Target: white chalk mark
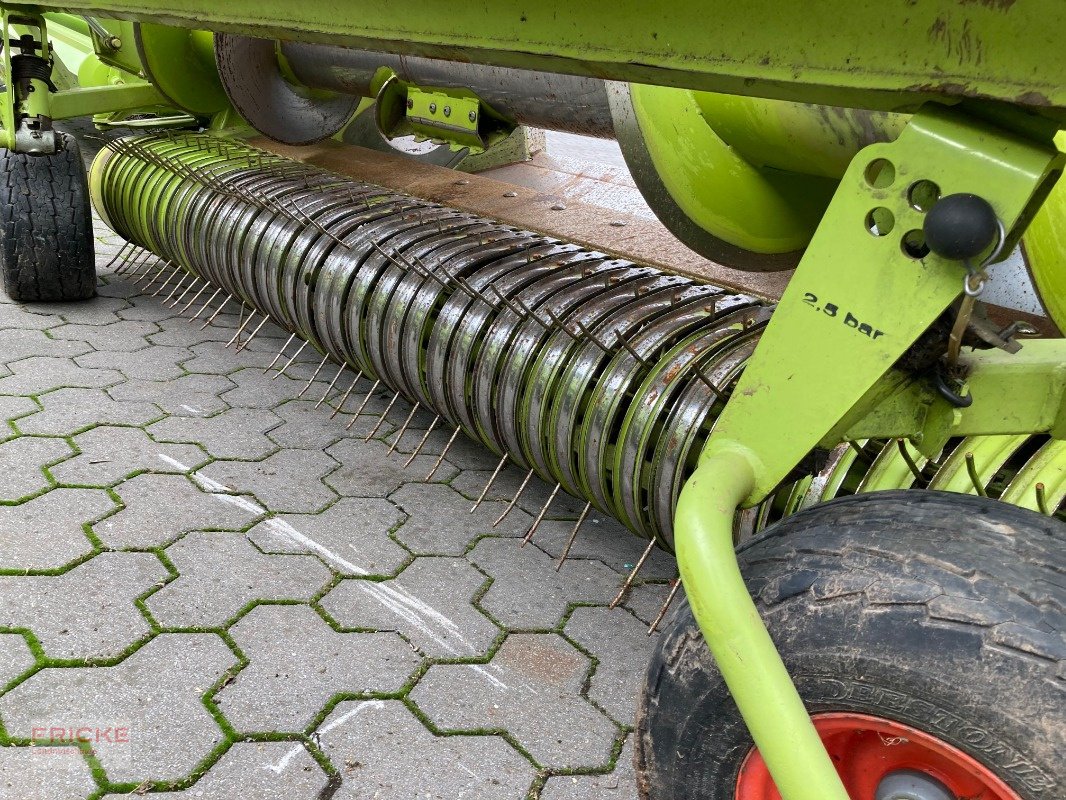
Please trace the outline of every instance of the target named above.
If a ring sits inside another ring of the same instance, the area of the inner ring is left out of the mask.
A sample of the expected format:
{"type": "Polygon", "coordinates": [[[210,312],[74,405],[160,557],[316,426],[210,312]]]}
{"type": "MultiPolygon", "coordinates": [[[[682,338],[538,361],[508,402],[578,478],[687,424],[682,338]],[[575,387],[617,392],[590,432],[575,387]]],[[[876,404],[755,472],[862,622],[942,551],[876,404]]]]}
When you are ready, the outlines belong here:
{"type": "MultiPolygon", "coordinates": [[[[319,729],[316,733],[320,735],[327,733],[344,724],[368,708],[381,708],[385,705],[384,701],[375,700],[371,701],[364,701],[325,726],[319,729]]],[[[294,757],[298,755],[305,747],[302,743],[293,748],[275,764],[268,764],[263,767],[279,775],[288,767],[294,757]]]]}

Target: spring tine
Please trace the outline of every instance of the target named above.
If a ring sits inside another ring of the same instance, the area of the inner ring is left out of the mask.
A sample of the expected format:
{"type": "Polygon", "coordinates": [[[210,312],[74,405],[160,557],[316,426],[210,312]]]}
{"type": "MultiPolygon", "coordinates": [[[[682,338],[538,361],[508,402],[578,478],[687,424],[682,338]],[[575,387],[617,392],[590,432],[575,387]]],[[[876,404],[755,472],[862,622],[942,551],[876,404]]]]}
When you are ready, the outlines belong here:
{"type": "Polygon", "coordinates": [[[285,364],[272,378],[272,380],[276,380],[280,376],[285,373],[295,360],[302,352],[307,345],[307,341],[303,341],[300,346],[285,364]]]}
{"type": "MultiPolygon", "coordinates": [[[[552,311],[550,307],[545,306],[545,311],[553,322],[570,338],[575,341],[578,339],[578,335],[569,329],[564,321],[561,320],[556,313],[552,311]]],[[[594,340],[593,341],[598,345],[600,344],[594,340]]],[[[604,350],[602,346],[599,349],[604,350]]]]}
{"type": "Polygon", "coordinates": [[[645,367],[649,367],[649,362],[634,349],[627,339],[620,335],[616,335],[616,343],[620,345],[640,364],[645,367]]]}
{"type": "Polygon", "coordinates": [[[509,459],[509,454],[505,453],[493,472],[488,482],[482,491],[474,505],[470,508],[470,513],[474,513],[484,500],[488,492],[498,476],[502,469],[509,459]]]}
{"type": "Polygon", "coordinates": [[[136,275],[147,261],[152,253],[145,248],[139,248],[140,251],[132,254],[124,260],[122,264],[115,270],[114,274],[118,275],[126,273],[132,270],[132,274],[136,275]]]}
{"type": "Polygon", "coordinates": [[[655,540],[651,539],[648,545],[627,577],[618,593],[608,606],[611,609],[615,608],[622,600],[630,588],[639,571],[643,566],[655,546],[655,540]]]}
{"type": "MultiPolygon", "coordinates": [[[[184,314],[211,285],[208,281],[204,281],[202,285],[197,291],[182,308],[178,310],[178,315],[180,316],[184,314]]],[[[172,307],[176,307],[180,301],[180,300],[173,302],[172,307]]]]}
{"type": "MultiPolygon", "coordinates": [[[[171,308],[175,308],[196,285],[201,283],[201,279],[199,277],[195,277],[193,282],[182,293],[182,294],[169,304],[164,301],[164,304],[171,308]]],[[[189,303],[194,302],[196,298],[206,289],[208,284],[204,283],[204,286],[200,287],[189,303]]]]}
{"type": "Polygon", "coordinates": [[[514,507],[521,496],[533,475],[533,470],[530,469],[520,486],[516,494],[505,509],[492,525],[495,529],[506,517],[514,507]]]}
{"type": "Polygon", "coordinates": [[[904,439],[897,437],[896,442],[898,449],[914,478],[917,480],[922,480],[922,474],[907,448],[904,439]]]}
{"type": "Polygon", "coordinates": [[[548,509],[561,488],[561,484],[557,483],[548,498],[546,502],[537,515],[525,537],[524,537],[520,546],[524,547],[532,540],[533,536],[540,525],[548,509]]]}
{"type": "Polygon", "coordinates": [[[296,332],[293,332],[283,345],[273,360],[264,370],[264,374],[274,367],[277,362],[281,359],[285,351],[296,336],[296,332]]]}
{"type": "Polygon", "coordinates": [[[693,369],[697,377],[706,386],[718,397],[723,397],[724,395],[723,391],[708,378],[701,367],[693,364],[693,369]]]}
{"type": "Polygon", "coordinates": [[[977,494],[982,497],[987,497],[986,489],[980,479],[977,469],[974,457],[972,452],[965,453],[965,461],[968,474],[977,494]]]}
{"type": "Polygon", "coordinates": [[[133,286],[139,286],[144,279],[150,275],[151,275],[151,279],[143,288],[146,290],[167,267],[169,266],[167,262],[163,262],[157,271],[152,275],[150,267],[145,273],[134,282],[133,286]]]}
{"type": "Polygon", "coordinates": [[[441,453],[437,459],[429,473],[424,480],[430,481],[443,462],[448,452],[460,433],[461,428],[457,427],[450,437],[441,453]]]}
{"type": "Polygon", "coordinates": [[[218,288],[211,296],[201,307],[193,317],[188,320],[190,324],[196,320],[206,309],[218,294],[222,292],[222,288],[218,288]]]}
{"type": "Polygon", "coordinates": [[[361,414],[375,391],[381,383],[380,379],[376,380],[376,381],[368,392],[362,403],[355,413],[353,417],[345,427],[346,431],[352,427],[361,414]]]}
{"type": "Polygon", "coordinates": [[[201,327],[200,330],[204,329],[212,323],[233,298],[231,296],[227,295],[222,304],[215,311],[204,323],[201,327]]]}
{"type": "Polygon", "coordinates": [[[333,419],[342,409],[358,382],[363,376],[362,370],[356,373],[356,374],[350,385],[344,394],[340,402],[330,415],[330,419],[333,419]]]}
{"type": "MultiPolygon", "coordinates": [[[[127,262],[124,260],[125,256],[126,250],[132,247],[136,247],[131,241],[125,241],[121,248],[116,253],[107,264],[105,264],[100,270],[105,270],[109,268],[119,260],[123,260],[123,265],[127,262]]],[[[115,270],[115,274],[118,274],[121,268],[121,265],[120,268],[115,270]]]]}
{"type": "Polygon", "coordinates": [[[580,529],[591,509],[591,502],[587,502],[580,514],[571,532],[570,536],[558,561],[555,568],[557,572],[560,571],[567,558],[572,547],[575,542],[580,529]]]}
{"type": "Polygon", "coordinates": [[[270,320],[269,316],[264,315],[263,319],[249,335],[247,339],[243,343],[239,344],[235,350],[236,354],[240,352],[248,346],[254,339],[266,323],[270,320]]]}
{"type": "Polygon", "coordinates": [[[320,399],[313,408],[317,410],[323,403],[336,384],[342,373],[346,367],[346,365],[342,364],[320,399]]]}
{"type": "Polygon", "coordinates": [[[195,281],[195,277],[186,273],[182,278],[160,302],[162,305],[166,306],[172,297],[185,285],[186,279],[191,278],[194,283],[195,281]]]}
{"type": "Polygon", "coordinates": [[[574,322],[582,333],[595,344],[596,344],[603,353],[610,353],[612,349],[600,340],[580,319],[575,316],[574,322]]]}
{"type": "Polygon", "coordinates": [[[429,437],[442,418],[439,414],[433,420],[415,449],[403,465],[405,469],[413,462],[427,442],[429,437]]]}
{"type": "Polygon", "coordinates": [[[392,444],[388,450],[386,455],[391,455],[396,449],[400,440],[405,433],[411,422],[415,414],[420,407],[420,402],[416,402],[401,427],[392,444]]]}
{"type": "Polygon", "coordinates": [[[187,273],[179,269],[175,269],[173,273],[168,277],[166,281],[161,284],[158,289],[149,296],[153,297],[158,296],[170,283],[179,274],[183,276],[182,281],[187,273]]]}
{"type": "Polygon", "coordinates": [[[255,316],[254,311],[250,313],[246,320],[244,317],[245,307],[243,304],[240,309],[240,316],[238,322],[238,326],[233,336],[223,347],[227,348],[235,342],[239,340],[240,335],[255,316]]]}
{"type": "Polygon", "coordinates": [[[308,380],[297,396],[298,400],[304,395],[321,372],[325,365],[329,355],[324,355],[322,359],[313,374],[308,380]]]}
{"type": "Polygon", "coordinates": [[[1047,516],[1051,515],[1047,502],[1045,484],[1039,481],[1035,486],[1035,490],[1038,509],[1043,514],[1047,516]]]}
{"type": "Polygon", "coordinates": [[[659,613],[649,628],[647,634],[649,636],[656,632],[659,625],[665,617],[667,612],[675,597],[681,584],[680,577],[673,579],[671,584],[671,588],[663,605],[659,613]]]}
{"type": "Polygon", "coordinates": [[[371,431],[367,435],[364,439],[364,442],[368,442],[379,429],[384,422],[388,414],[396,403],[400,396],[398,391],[392,398],[381,415],[371,431]]]}

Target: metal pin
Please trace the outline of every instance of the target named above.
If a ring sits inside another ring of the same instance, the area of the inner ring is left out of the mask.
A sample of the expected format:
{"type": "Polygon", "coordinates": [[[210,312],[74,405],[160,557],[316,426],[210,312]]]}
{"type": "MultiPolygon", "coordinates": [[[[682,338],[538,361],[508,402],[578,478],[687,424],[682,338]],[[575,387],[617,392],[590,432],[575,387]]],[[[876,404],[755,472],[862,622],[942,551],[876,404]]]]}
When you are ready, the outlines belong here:
{"type": "Polygon", "coordinates": [[[254,311],[250,313],[246,320],[244,317],[245,306],[240,306],[240,316],[238,322],[238,326],[233,336],[223,347],[227,348],[235,342],[239,340],[240,335],[255,316],[254,311]]]}
{"type": "Polygon", "coordinates": [[[340,376],[346,367],[346,365],[342,364],[320,399],[313,408],[316,410],[320,407],[336,384],[340,376]]]}
{"type": "Polygon", "coordinates": [[[314,381],[318,376],[324,367],[328,359],[328,355],[324,355],[317,368],[301,390],[296,399],[300,399],[308,390],[314,381]]]}
{"type": "Polygon", "coordinates": [[[1039,481],[1035,486],[1035,490],[1037,503],[1040,513],[1049,516],[1051,515],[1047,502],[1045,484],[1039,481]]]}
{"type": "Polygon", "coordinates": [[[655,546],[655,540],[652,539],[627,577],[618,593],[608,606],[611,609],[615,608],[622,600],[630,588],[639,571],[643,566],[655,546]]]}
{"type": "Polygon", "coordinates": [[[368,442],[379,429],[384,422],[388,414],[396,403],[400,396],[398,391],[392,398],[381,415],[371,431],[367,435],[364,439],[364,442],[368,442]]]}
{"type": "Polygon", "coordinates": [[[982,497],[987,497],[987,493],[978,473],[974,457],[972,452],[967,452],[965,455],[966,468],[971,481],[978,495],[982,497]]]}
{"type": "Polygon", "coordinates": [[[502,513],[494,522],[492,527],[497,527],[506,517],[514,507],[521,496],[533,475],[533,470],[530,469],[519,488],[516,494],[502,513]]]}
{"type": "Polygon", "coordinates": [[[191,286],[196,280],[195,276],[189,275],[187,274],[164,298],[160,301],[162,305],[166,306],[175,294],[184,287],[187,278],[193,278],[189,285],[191,286]]]}
{"type": "Polygon", "coordinates": [[[406,468],[412,463],[419,454],[425,445],[433,431],[436,427],[442,418],[439,414],[433,420],[415,449],[406,461],[404,462],[403,467],[406,468]]]}
{"type": "Polygon", "coordinates": [[[548,509],[555,498],[561,487],[561,484],[557,483],[529,529],[521,544],[522,547],[529,543],[542,521],[548,509]]]}
{"type": "Polygon", "coordinates": [[[648,361],[636,351],[628,341],[624,337],[619,334],[616,334],[616,342],[622,346],[635,360],[643,366],[646,367],[650,366],[648,361]]]}
{"type": "Polygon", "coordinates": [[[490,478],[474,505],[470,508],[470,513],[474,513],[484,500],[489,490],[495,481],[502,469],[509,459],[509,454],[505,453],[497,465],[490,478]]]}
{"type": "Polygon", "coordinates": [[[302,352],[307,345],[307,341],[303,341],[300,346],[290,359],[286,363],[272,378],[272,380],[276,380],[281,375],[285,373],[295,360],[302,352]]]}
{"type": "Polygon", "coordinates": [[[355,413],[353,417],[345,427],[346,431],[351,428],[359,417],[371,398],[374,392],[381,383],[380,379],[376,380],[376,381],[368,392],[362,403],[355,413]]]}
{"type": "Polygon", "coordinates": [[[906,463],[914,478],[917,480],[922,480],[922,474],[907,448],[904,439],[898,437],[896,441],[899,452],[906,463]]]}
{"type": "Polygon", "coordinates": [[[601,349],[604,353],[610,353],[612,349],[601,341],[598,338],[589,328],[583,324],[579,318],[575,317],[574,322],[582,333],[601,349]]]}
{"type": "Polygon", "coordinates": [[[580,529],[591,509],[591,502],[587,502],[579,516],[571,532],[570,536],[558,561],[555,568],[557,572],[561,569],[567,558],[572,547],[575,542],[580,529]]]}
{"type": "Polygon", "coordinates": [[[272,361],[264,370],[264,374],[274,367],[277,362],[281,359],[285,351],[296,336],[296,332],[293,332],[284,344],[272,361]]]}
{"type": "Polygon", "coordinates": [[[165,261],[153,275],[151,273],[151,267],[140,277],[132,284],[135,286],[139,286],[144,279],[150,275],[151,275],[151,279],[143,288],[146,290],[166,268],[170,265],[165,261]]]}
{"type": "Polygon", "coordinates": [[[264,316],[262,320],[250,334],[244,342],[238,345],[234,352],[238,353],[244,349],[251,343],[266,323],[270,320],[269,316],[264,316]]]}
{"type": "Polygon", "coordinates": [[[848,442],[849,447],[860,457],[865,455],[864,448],[854,441],[850,440],[848,442]]]}
{"type": "Polygon", "coordinates": [[[342,408],[357,384],[363,375],[362,371],[358,371],[353,380],[343,396],[340,402],[330,415],[330,419],[333,419],[337,414],[341,412],[342,408]]]}
{"type": "Polygon", "coordinates": [[[681,583],[680,576],[672,581],[671,588],[664,603],[658,615],[648,629],[648,636],[652,635],[657,629],[659,625],[664,618],[680,587],[681,583]]]}
{"type": "Polygon", "coordinates": [[[434,465],[425,479],[427,481],[431,480],[443,462],[446,455],[460,433],[461,428],[457,427],[449,439],[434,465]]]}
{"type": "Polygon", "coordinates": [[[386,455],[391,455],[395,450],[410,424],[415,414],[420,407],[420,402],[416,402],[411,411],[402,425],[394,441],[388,450],[386,455]]]}
{"type": "MultiPolygon", "coordinates": [[[[205,291],[212,285],[205,281],[203,286],[199,288],[197,292],[193,296],[186,304],[186,305],[177,312],[179,316],[189,309],[202,294],[205,291]]],[[[180,298],[177,302],[176,300],[171,307],[176,307],[180,301],[180,298]]]]}
{"type": "Polygon", "coordinates": [[[211,296],[201,307],[193,317],[188,320],[190,324],[196,320],[207,308],[213,301],[218,294],[222,292],[222,288],[218,288],[211,296]]]}
{"type": "MultiPolygon", "coordinates": [[[[105,270],[109,268],[118,261],[124,258],[125,253],[129,248],[137,246],[127,240],[111,259],[101,270],[105,270]]],[[[126,262],[124,259],[123,266],[126,262]]],[[[119,272],[116,269],[116,274],[119,272]]]]}
{"type": "Polygon", "coordinates": [[[119,275],[128,272],[132,269],[132,274],[136,275],[148,261],[153,254],[149,250],[142,248],[140,252],[127,258],[119,268],[115,270],[114,274],[119,275]]]}
{"type": "Polygon", "coordinates": [[[149,296],[154,297],[158,296],[170,283],[179,274],[183,276],[182,280],[184,280],[185,272],[179,269],[175,269],[173,273],[168,277],[166,281],[161,284],[158,289],[149,296]]]}
{"type": "Polygon", "coordinates": [[[227,295],[224,301],[206,321],[201,327],[200,330],[204,329],[214,321],[233,298],[231,296],[227,295]]]}

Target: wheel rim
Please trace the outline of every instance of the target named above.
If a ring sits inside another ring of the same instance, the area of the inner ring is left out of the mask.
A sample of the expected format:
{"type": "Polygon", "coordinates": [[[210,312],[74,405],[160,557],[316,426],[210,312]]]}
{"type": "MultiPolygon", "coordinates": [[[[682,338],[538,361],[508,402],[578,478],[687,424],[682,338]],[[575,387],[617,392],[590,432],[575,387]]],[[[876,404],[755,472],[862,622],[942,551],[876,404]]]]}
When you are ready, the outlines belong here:
{"type": "MultiPolygon", "coordinates": [[[[896,797],[929,800],[945,796],[970,800],[1020,800],[1019,796],[989,769],[965,753],[934,736],[904,724],[866,714],[835,712],[813,715],[812,720],[852,800],[889,800],[896,797]],[[902,778],[912,778],[919,788],[912,794],[901,794],[890,790],[902,778]]],[[[758,751],[753,748],[743,762],[737,780],[735,800],[780,800],[780,796],[758,751]]]]}

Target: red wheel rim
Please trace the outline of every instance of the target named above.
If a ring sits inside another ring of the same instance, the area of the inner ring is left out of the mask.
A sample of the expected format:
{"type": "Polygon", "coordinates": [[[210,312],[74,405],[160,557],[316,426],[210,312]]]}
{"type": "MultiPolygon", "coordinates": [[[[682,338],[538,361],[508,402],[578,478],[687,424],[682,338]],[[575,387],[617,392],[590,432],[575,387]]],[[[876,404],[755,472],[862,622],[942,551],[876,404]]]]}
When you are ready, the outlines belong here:
{"type": "MultiPolygon", "coordinates": [[[[940,782],[957,798],[969,800],[1020,800],[1019,796],[989,769],[965,753],[934,736],[904,724],[865,714],[834,712],[814,715],[812,720],[836,767],[851,800],[874,800],[878,786],[887,775],[904,770],[922,773],[940,782]]],[[[752,748],[742,765],[737,781],[735,800],[782,800],[758,751],[752,748]]]]}

